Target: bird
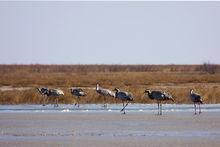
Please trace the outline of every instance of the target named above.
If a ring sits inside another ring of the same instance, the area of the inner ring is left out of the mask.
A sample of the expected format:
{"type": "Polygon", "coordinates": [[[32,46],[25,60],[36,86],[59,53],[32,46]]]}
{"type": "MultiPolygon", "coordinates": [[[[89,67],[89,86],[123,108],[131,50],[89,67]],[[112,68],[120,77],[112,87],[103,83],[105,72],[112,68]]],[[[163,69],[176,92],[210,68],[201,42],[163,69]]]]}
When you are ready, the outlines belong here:
{"type": "Polygon", "coordinates": [[[75,107],[77,104],[78,108],[79,106],[80,97],[83,96],[83,97],[87,95],[86,94],[82,89],[77,87],[74,87],[70,89],[72,95],[77,97],[77,102],[76,100],[75,107]]]}
{"type": "Polygon", "coordinates": [[[126,92],[124,91],[120,91],[120,89],[116,88],[115,89],[116,93],[115,94],[115,98],[119,99],[123,102],[123,107],[121,110],[122,113],[122,110],[124,115],[125,113],[125,109],[127,106],[129,102],[134,100],[134,98],[131,93],[126,92]],[[125,103],[126,101],[126,104],[124,104],[125,103]]]}
{"type": "Polygon", "coordinates": [[[172,98],[172,96],[165,92],[161,91],[153,91],[146,89],[144,92],[145,95],[147,93],[149,98],[153,100],[156,100],[158,105],[158,115],[162,115],[162,101],[170,100],[174,102],[176,101],[172,98]]]}
{"type": "Polygon", "coordinates": [[[46,104],[47,94],[46,96],[47,91],[48,91],[50,90],[46,87],[39,87],[41,88],[37,88],[38,92],[43,96],[44,96],[43,102],[43,106],[47,106],[46,105],[45,102],[46,104]]]}
{"type": "Polygon", "coordinates": [[[62,90],[58,89],[49,89],[48,93],[47,91],[47,96],[50,97],[55,97],[55,102],[54,107],[58,107],[58,97],[64,95],[64,92],[62,90]]]}
{"type": "MultiPolygon", "coordinates": [[[[46,88],[42,87],[44,88],[37,88],[40,93],[46,97],[55,97],[54,107],[58,107],[58,97],[65,94],[64,93],[63,91],[59,89],[54,89],[46,88]]],[[[45,105],[45,102],[44,103],[45,105]]]]}
{"type": "Polygon", "coordinates": [[[201,96],[197,93],[195,93],[193,89],[190,89],[190,97],[193,103],[194,103],[195,113],[194,112],[195,116],[197,114],[196,109],[196,104],[198,104],[199,108],[199,114],[201,114],[201,111],[200,104],[203,104],[203,101],[201,96]]]}
{"type": "Polygon", "coordinates": [[[115,93],[112,91],[108,89],[105,89],[99,86],[99,84],[96,84],[96,92],[101,95],[104,96],[104,106],[102,107],[107,108],[106,99],[106,97],[111,97],[115,98],[115,93]]]}

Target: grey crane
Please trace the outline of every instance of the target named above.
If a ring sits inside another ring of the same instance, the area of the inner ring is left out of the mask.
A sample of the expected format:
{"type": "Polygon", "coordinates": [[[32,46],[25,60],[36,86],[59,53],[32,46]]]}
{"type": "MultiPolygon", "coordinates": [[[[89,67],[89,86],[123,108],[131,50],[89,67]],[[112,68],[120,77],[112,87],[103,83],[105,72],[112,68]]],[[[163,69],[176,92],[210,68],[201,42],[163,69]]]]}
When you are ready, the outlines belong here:
{"type": "Polygon", "coordinates": [[[46,96],[47,91],[48,91],[50,90],[46,87],[39,87],[41,88],[37,88],[38,92],[44,97],[43,100],[43,106],[46,106],[47,94],[46,96]]]}
{"type": "Polygon", "coordinates": [[[149,98],[153,100],[156,100],[158,105],[158,115],[162,115],[162,101],[170,100],[174,102],[174,100],[171,95],[168,94],[168,93],[160,91],[153,91],[146,89],[144,92],[145,95],[147,93],[149,98]]]}
{"type": "Polygon", "coordinates": [[[115,94],[115,98],[117,98],[121,100],[123,102],[123,107],[121,110],[122,113],[122,110],[124,115],[125,113],[125,109],[128,105],[129,102],[134,100],[134,99],[131,93],[126,92],[124,91],[120,91],[120,89],[116,88],[115,89],[116,93],[115,94]],[[126,101],[126,104],[124,104],[125,103],[126,101]]]}
{"type": "Polygon", "coordinates": [[[82,97],[86,96],[86,94],[82,89],[77,87],[74,87],[70,89],[72,95],[77,97],[77,99],[75,105],[76,107],[76,104],[79,108],[79,106],[80,97],[82,97]]]}
{"type": "Polygon", "coordinates": [[[96,87],[96,92],[101,95],[104,96],[104,107],[107,108],[106,99],[106,97],[115,97],[115,93],[112,91],[108,89],[105,89],[99,86],[99,84],[97,84],[96,87]]]}
{"type": "Polygon", "coordinates": [[[195,116],[197,114],[196,109],[196,104],[198,104],[199,108],[199,114],[201,114],[201,109],[200,104],[203,104],[203,102],[202,98],[199,94],[194,92],[193,89],[190,89],[190,97],[193,103],[194,103],[195,113],[194,112],[195,116]]]}
{"type": "MultiPolygon", "coordinates": [[[[37,88],[40,93],[41,94],[45,96],[46,98],[49,97],[55,97],[54,107],[58,107],[58,97],[65,94],[64,93],[62,90],[58,89],[52,89],[43,87],[41,88],[37,88]]],[[[44,99],[44,104],[43,104],[45,107],[45,101],[44,99]]]]}

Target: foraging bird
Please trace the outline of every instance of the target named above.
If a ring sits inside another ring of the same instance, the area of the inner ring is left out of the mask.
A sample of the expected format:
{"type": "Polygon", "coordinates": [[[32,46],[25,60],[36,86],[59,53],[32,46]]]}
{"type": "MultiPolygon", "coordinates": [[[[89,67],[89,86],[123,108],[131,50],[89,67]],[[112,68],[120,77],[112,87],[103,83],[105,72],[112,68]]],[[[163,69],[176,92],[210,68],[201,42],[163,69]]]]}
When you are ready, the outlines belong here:
{"type": "Polygon", "coordinates": [[[109,97],[115,97],[115,93],[112,91],[108,89],[105,89],[99,86],[99,84],[97,84],[96,87],[96,92],[103,96],[104,96],[104,107],[107,107],[106,100],[106,96],[109,97]]]}
{"type": "Polygon", "coordinates": [[[115,88],[116,93],[115,94],[115,98],[117,98],[121,100],[122,100],[123,104],[123,109],[122,107],[121,111],[124,111],[123,114],[125,114],[125,110],[125,109],[130,101],[133,101],[134,99],[132,95],[133,94],[131,94],[127,92],[121,91],[117,88],[115,88]],[[124,102],[127,102],[125,106],[124,103],[124,102]]]}
{"type": "Polygon", "coordinates": [[[43,96],[44,96],[43,102],[43,106],[47,106],[46,105],[45,102],[46,104],[47,95],[46,94],[48,90],[49,92],[49,89],[45,87],[40,87],[42,88],[37,88],[38,92],[43,96]]]}
{"type": "MultiPolygon", "coordinates": [[[[58,97],[65,94],[64,93],[62,90],[58,89],[52,89],[46,88],[42,87],[44,88],[37,88],[40,93],[46,97],[55,97],[55,102],[54,107],[58,107],[58,97]]],[[[43,105],[45,106],[45,100],[43,105]]]]}
{"type": "Polygon", "coordinates": [[[196,104],[198,104],[199,108],[199,114],[201,114],[201,111],[200,104],[203,104],[203,101],[201,96],[193,91],[194,90],[190,89],[190,97],[192,101],[194,104],[195,112],[195,116],[197,114],[196,111],[196,104]]]}
{"type": "Polygon", "coordinates": [[[171,95],[168,94],[168,93],[160,91],[155,91],[147,90],[147,88],[144,92],[145,95],[147,93],[149,98],[153,100],[157,100],[158,108],[158,115],[162,115],[162,101],[171,100],[174,102],[174,100],[171,95]]]}
{"type": "Polygon", "coordinates": [[[81,95],[82,96],[86,96],[86,93],[80,88],[74,87],[70,89],[71,91],[71,93],[72,95],[77,97],[77,103],[76,101],[75,106],[77,105],[79,108],[79,103],[81,95]]]}
{"type": "Polygon", "coordinates": [[[49,89],[48,93],[47,91],[47,96],[50,97],[55,97],[55,102],[54,107],[58,107],[58,97],[64,95],[64,92],[62,90],[58,89],[49,89]]]}

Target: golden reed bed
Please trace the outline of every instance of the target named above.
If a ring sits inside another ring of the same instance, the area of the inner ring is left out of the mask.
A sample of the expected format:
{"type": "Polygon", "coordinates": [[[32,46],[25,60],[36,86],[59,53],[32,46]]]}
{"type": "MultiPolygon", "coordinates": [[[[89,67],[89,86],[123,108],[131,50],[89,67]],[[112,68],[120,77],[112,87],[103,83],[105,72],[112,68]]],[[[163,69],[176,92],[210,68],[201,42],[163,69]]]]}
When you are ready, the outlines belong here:
{"type": "MultiPolygon", "coordinates": [[[[35,89],[37,87],[44,86],[62,89],[65,93],[65,96],[59,99],[59,103],[73,103],[74,100],[68,88],[75,86],[83,87],[88,94],[89,95],[81,100],[82,103],[100,103],[104,100],[94,90],[96,83],[98,83],[103,87],[113,89],[116,87],[133,93],[135,99],[134,103],[150,103],[153,101],[143,97],[143,93],[146,88],[150,89],[167,91],[173,95],[177,103],[190,103],[189,94],[189,89],[193,88],[204,97],[204,103],[220,103],[220,65],[204,64],[202,65],[0,65],[0,89],[4,86],[11,86],[17,88],[28,87],[27,89],[21,90],[16,89],[12,90],[0,90],[0,104],[13,104],[26,103],[41,104],[43,99],[35,89]]],[[[110,104],[116,102],[111,98],[108,98],[110,104]]]]}

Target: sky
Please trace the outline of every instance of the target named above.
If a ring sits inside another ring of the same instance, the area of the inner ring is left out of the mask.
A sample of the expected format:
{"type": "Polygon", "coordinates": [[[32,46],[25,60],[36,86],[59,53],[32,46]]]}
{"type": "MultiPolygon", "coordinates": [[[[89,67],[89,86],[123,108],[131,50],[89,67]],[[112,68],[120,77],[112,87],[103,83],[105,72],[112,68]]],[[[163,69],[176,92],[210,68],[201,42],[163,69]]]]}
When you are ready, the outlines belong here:
{"type": "Polygon", "coordinates": [[[205,62],[211,62],[216,64],[220,64],[220,2],[142,2],[116,2],[87,2],[78,1],[42,2],[4,2],[0,1],[0,64],[201,64],[205,62]]]}

